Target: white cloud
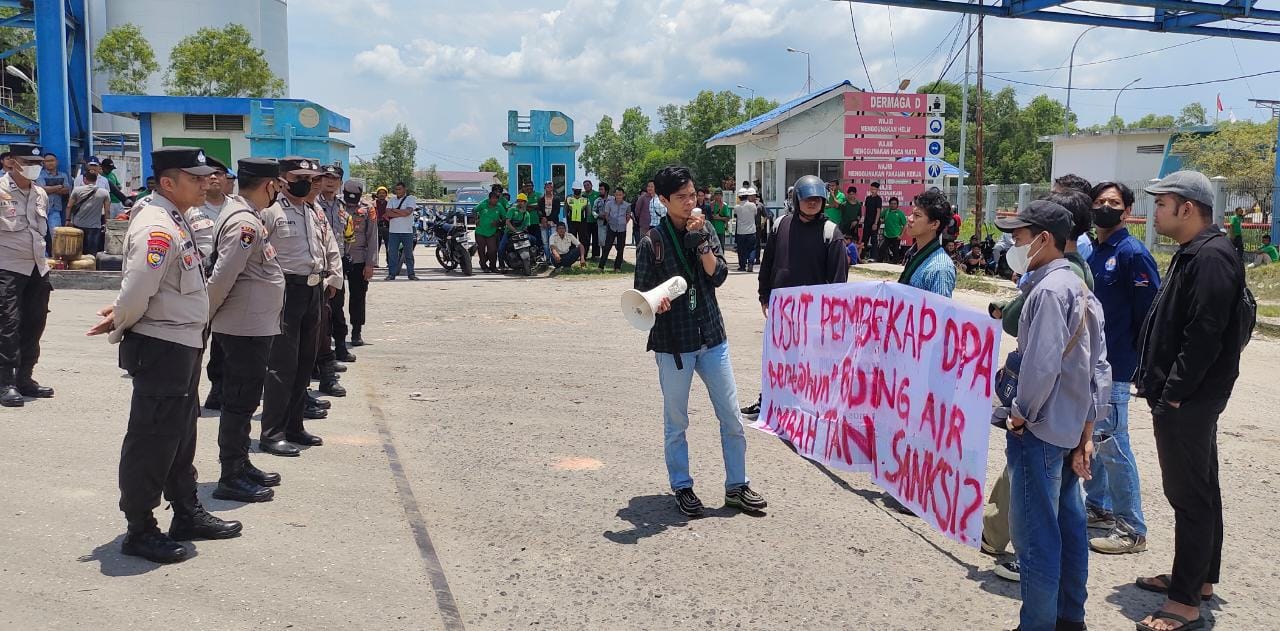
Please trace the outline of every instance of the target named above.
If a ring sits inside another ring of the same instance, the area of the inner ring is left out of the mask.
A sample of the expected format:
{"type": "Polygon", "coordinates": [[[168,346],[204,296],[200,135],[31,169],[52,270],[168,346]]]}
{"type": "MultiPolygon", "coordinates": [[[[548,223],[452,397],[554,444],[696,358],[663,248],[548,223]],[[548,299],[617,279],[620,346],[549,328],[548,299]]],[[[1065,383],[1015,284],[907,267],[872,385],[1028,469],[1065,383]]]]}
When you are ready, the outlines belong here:
{"type": "Polygon", "coordinates": [[[477,136],[480,130],[478,125],[472,122],[465,122],[456,126],[448,132],[447,139],[451,141],[470,138],[477,136]]]}

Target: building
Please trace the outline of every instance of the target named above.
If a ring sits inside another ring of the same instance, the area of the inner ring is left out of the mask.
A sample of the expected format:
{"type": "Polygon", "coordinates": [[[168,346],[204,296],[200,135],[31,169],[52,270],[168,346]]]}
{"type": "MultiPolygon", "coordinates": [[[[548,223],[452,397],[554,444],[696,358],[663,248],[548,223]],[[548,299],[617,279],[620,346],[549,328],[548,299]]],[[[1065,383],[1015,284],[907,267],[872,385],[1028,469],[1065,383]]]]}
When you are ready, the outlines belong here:
{"type": "MultiPolygon", "coordinates": [[[[494,172],[448,171],[437,170],[436,174],[443,186],[446,194],[455,194],[459,188],[480,188],[487,189],[498,181],[494,172]]],[[[426,171],[415,171],[414,177],[419,180],[426,177],[426,171]]]]}
{"type": "Polygon", "coordinates": [[[337,163],[347,170],[350,143],[332,135],[351,132],[349,119],[312,102],[298,99],[268,99],[134,95],[104,95],[102,99],[102,110],[107,113],[137,119],[142,173],[150,173],[150,154],[154,147],[179,145],[201,147],[208,154],[231,166],[235,160],[249,156],[278,158],[297,154],[325,163],[337,163]]]}
{"type": "Polygon", "coordinates": [[[1181,168],[1183,159],[1171,150],[1179,135],[1187,133],[1210,133],[1214,128],[1205,126],[1179,130],[1170,128],[1111,130],[1041,137],[1041,142],[1051,142],[1053,146],[1051,174],[1053,179],[1069,173],[1074,173],[1092,182],[1103,181],[1140,182],[1162,177],[1181,168]]]}
{"type": "Polygon", "coordinates": [[[580,144],[574,141],[574,126],[572,119],[560,112],[535,110],[524,116],[513,110],[508,112],[508,140],[502,144],[508,153],[509,186],[516,189],[526,183],[532,183],[538,191],[542,191],[542,183],[552,181],[558,194],[562,194],[576,183],[576,153],[580,144]]]}

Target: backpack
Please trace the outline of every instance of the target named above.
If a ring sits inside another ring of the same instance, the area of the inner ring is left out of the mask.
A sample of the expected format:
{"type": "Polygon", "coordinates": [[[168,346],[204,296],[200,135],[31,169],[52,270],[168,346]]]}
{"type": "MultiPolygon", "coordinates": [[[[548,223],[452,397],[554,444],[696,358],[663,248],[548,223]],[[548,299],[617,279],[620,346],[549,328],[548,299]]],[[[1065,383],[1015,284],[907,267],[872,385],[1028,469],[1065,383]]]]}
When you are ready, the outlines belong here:
{"type": "Polygon", "coordinates": [[[1248,345],[1255,327],[1257,318],[1257,301],[1247,285],[1247,279],[1242,285],[1242,290],[1236,312],[1235,324],[1237,329],[1237,338],[1240,344],[1241,351],[1248,345]]]}

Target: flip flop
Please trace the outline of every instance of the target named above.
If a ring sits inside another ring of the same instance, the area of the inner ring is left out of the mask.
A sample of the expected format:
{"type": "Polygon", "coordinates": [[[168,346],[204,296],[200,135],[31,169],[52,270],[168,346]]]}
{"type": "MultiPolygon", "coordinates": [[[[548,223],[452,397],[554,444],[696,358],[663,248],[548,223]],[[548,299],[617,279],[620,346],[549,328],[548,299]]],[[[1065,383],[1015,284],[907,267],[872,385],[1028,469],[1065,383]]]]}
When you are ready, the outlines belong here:
{"type": "MultiPolygon", "coordinates": [[[[1140,577],[1135,581],[1135,585],[1139,588],[1146,591],[1163,594],[1167,593],[1171,582],[1171,577],[1168,573],[1150,577],[1140,577]],[[1154,585],[1146,581],[1159,581],[1160,585],[1154,585]]],[[[1212,600],[1214,596],[1213,594],[1207,595],[1201,594],[1201,600],[1205,602],[1212,600]]]]}
{"type": "MultiPolygon", "coordinates": [[[[1154,619],[1159,619],[1170,620],[1178,623],[1181,625],[1169,631],[1196,631],[1204,628],[1205,622],[1203,617],[1191,620],[1170,612],[1162,611],[1158,611],[1150,615],[1154,619]]],[[[1158,630],[1139,621],[1136,625],[1137,631],[1165,631],[1163,630],[1158,630]]]]}

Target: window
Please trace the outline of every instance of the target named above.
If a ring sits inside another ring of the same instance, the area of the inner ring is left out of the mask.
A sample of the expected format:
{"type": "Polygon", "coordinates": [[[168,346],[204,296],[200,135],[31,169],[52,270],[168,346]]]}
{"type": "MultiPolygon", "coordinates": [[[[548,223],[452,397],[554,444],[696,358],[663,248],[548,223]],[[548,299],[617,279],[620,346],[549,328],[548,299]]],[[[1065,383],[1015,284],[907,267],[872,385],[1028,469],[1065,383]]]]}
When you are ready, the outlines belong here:
{"type": "Polygon", "coordinates": [[[184,128],[188,131],[244,131],[244,118],[240,116],[199,114],[184,114],[184,128]]]}
{"type": "Polygon", "coordinates": [[[787,186],[791,186],[796,180],[805,175],[816,175],[825,182],[842,181],[843,160],[837,159],[830,160],[787,160],[785,178],[787,186]]]}
{"type": "Polygon", "coordinates": [[[767,203],[780,201],[777,194],[776,171],[776,161],[772,160],[749,162],[749,179],[754,184],[759,183],[759,193],[763,202],[767,203]]]}
{"type": "Polygon", "coordinates": [[[517,186],[518,191],[526,185],[533,185],[532,164],[517,164],[517,176],[516,178],[517,186]]]}
{"type": "Polygon", "coordinates": [[[565,196],[566,190],[566,164],[551,164],[551,177],[556,195],[565,196]]]}

